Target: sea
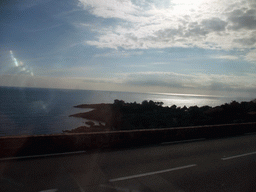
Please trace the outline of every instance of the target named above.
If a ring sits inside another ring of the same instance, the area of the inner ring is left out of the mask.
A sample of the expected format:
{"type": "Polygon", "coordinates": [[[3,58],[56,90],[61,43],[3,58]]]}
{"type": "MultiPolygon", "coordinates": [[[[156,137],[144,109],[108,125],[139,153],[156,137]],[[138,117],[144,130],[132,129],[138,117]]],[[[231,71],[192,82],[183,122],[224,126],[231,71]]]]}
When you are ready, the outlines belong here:
{"type": "Polygon", "coordinates": [[[84,104],[109,103],[113,103],[115,99],[122,100],[126,102],[135,102],[140,103],[145,100],[150,100],[163,102],[165,107],[175,105],[178,107],[203,106],[205,105],[214,106],[220,105],[225,103],[229,103],[233,100],[242,100],[242,98],[234,98],[219,96],[199,95],[168,93],[144,93],[122,92],[106,91],[84,90],[51,89],[35,88],[0,87],[0,136],[19,135],[30,135],[53,134],[63,133],[63,130],[70,130],[76,128],[85,124],[85,120],[80,118],[70,117],[68,115],[88,111],[92,109],[84,109],[74,108],[75,105],[84,104]]]}

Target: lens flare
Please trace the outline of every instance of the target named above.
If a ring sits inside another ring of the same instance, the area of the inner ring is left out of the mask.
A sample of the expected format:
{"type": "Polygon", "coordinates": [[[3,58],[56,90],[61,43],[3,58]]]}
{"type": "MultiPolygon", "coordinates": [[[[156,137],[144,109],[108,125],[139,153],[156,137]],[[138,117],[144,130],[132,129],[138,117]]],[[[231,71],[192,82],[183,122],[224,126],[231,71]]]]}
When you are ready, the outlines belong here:
{"type": "Polygon", "coordinates": [[[11,57],[16,67],[19,66],[19,65],[16,58],[14,56],[12,51],[10,50],[11,57]]]}
{"type": "Polygon", "coordinates": [[[10,50],[10,55],[16,69],[15,71],[17,71],[17,73],[22,74],[27,74],[33,76],[34,76],[34,74],[30,67],[26,65],[21,61],[19,61],[15,58],[12,50],[10,50]]]}

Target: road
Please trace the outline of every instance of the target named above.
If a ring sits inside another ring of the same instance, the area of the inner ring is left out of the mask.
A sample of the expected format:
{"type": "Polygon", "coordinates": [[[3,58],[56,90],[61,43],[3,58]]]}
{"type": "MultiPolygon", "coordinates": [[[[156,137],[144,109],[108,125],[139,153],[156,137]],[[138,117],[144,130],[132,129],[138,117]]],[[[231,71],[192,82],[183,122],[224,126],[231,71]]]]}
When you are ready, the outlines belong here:
{"type": "Polygon", "coordinates": [[[53,156],[47,155],[46,156],[12,159],[0,159],[0,187],[1,191],[32,191],[36,192],[75,191],[79,192],[96,191],[108,192],[117,191],[129,192],[191,191],[256,191],[256,134],[235,137],[210,140],[198,140],[189,142],[171,143],[164,143],[160,145],[151,146],[134,149],[130,149],[111,151],[78,152],[73,154],[57,154],[53,156]]]}

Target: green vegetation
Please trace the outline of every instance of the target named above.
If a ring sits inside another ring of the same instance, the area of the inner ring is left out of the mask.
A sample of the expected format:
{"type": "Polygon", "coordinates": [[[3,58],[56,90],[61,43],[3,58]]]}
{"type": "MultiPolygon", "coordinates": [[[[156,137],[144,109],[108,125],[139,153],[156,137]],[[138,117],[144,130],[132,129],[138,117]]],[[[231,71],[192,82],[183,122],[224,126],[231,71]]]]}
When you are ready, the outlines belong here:
{"type": "Polygon", "coordinates": [[[144,101],[140,104],[135,102],[133,103],[126,103],[122,100],[115,100],[113,104],[88,104],[76,106],[74,107],[83,108],[93,108],[93,110],[88,112],[71,115],[71,117],[78,117],[101,122],[98,126],[91,122],[87,122],[87,126],[83,126],[69,131],[68,130],[63,132],[83,132],[102,131],[125,130],[143,129],[162,128],[196,126],[205,125],[228,124],[235,123],[256,122],[256,101],[237,103],[239,102],[234,101],[230,103],[215,107],[206,106],[200,107],[196,106],[192,106],[188,108],[185,106],[181,108],[175,105],[168,107],[169,106],[164,107],[162,102],[144,101]]]}

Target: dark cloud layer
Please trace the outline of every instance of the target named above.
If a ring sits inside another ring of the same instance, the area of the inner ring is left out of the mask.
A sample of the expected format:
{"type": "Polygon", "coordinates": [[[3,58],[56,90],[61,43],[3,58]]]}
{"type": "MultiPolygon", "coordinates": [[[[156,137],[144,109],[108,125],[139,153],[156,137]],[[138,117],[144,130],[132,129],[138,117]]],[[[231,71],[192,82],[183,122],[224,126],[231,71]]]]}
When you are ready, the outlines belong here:
{"type": "Polygon", "coordinates": [[[232,12],[231,11],[229,18],[228,16],[228,21],[230,21],[232,25],[228,28],[235,30],[244,29],[253,30],[251,29],[256,29],[256,10],[252,9],[246,10],[241,10],[237,9],[232,12]]]}

